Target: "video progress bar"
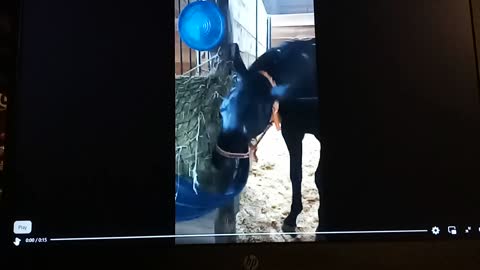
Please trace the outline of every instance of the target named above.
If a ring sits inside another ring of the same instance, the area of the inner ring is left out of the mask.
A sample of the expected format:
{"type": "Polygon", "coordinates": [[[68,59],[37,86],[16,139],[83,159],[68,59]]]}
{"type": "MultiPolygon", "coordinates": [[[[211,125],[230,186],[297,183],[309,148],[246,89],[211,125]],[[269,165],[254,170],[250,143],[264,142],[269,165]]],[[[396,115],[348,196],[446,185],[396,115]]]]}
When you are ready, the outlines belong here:
{"type": "Polygon", "coordinates": [[[112,240],[135,239],[151,239],[174,238],[184,238],[207,237],[220,237],[243,236],[257,236],[280,235],[321,235],[344,234],[392,234],[419,233],[426,233],[430,231],[424,229],[422,230],[385,230],[363,231],[335,231],[313,232],[280,232],[266,233],[236,233],[214,234],[190,234],[168,235],[135,236],[104,237],[89,237],[67,238],[52,238],[48,240],[53,241],[71,241],[94,240],[112,240]]]}

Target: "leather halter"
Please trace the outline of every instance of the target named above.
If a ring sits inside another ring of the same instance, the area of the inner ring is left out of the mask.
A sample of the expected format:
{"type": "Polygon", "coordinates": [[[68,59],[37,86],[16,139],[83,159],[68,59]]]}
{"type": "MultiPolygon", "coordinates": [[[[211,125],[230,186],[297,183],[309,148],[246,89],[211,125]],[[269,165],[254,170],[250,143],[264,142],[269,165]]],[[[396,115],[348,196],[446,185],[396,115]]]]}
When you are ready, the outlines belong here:
{"type": "MultiPolygon", "coordinates": [[[[216,146],[216,151],[221,155],[227,158],[238,159],[245,159],[251,157],[256,163],[258,160],[256,153],[258,145],[268,130],[272,125],[272,123],[275,124],[277,130],[281,130],[280,123],[280,117],[278,112],[279,110],[279,101],[275,100],[272,107],[272,112],[271,119],[269,123],[265,129],[261,134],[259,139],[253,138],[249,144],[248,151],[247,153],[235,153],[224,150],[217,145],[216,146]]],[[[272,89],[276,86],[276,82],[273,79],[267,72],[262,70],[258,72],[263,76],[270,82],[272,89]]]]}
{"type": "Polygon", "coordinates": [[[216,151],[222,156],[227,157],[225,158],[240,159],[245,159],[250,157],[250,151],[249,151],[245,153],[235,153],[224,150],[218,146],[218,143],[216,146],[216,151]]]}

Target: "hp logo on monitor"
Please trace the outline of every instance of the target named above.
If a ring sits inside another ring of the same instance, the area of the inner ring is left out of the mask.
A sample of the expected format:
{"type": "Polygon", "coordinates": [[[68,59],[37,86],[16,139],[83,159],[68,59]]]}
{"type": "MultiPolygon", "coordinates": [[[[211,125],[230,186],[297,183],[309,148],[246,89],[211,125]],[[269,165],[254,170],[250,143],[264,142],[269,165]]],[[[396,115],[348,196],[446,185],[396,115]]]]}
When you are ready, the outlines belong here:
{"type": "Polygon", "coordinates": [[[254,255],[249,255],[247,256],[246,256],[243,263],[244,267],[244,269],[249,270],[255,270],[258,268],[259,262],[258,258],[254,255]]]}

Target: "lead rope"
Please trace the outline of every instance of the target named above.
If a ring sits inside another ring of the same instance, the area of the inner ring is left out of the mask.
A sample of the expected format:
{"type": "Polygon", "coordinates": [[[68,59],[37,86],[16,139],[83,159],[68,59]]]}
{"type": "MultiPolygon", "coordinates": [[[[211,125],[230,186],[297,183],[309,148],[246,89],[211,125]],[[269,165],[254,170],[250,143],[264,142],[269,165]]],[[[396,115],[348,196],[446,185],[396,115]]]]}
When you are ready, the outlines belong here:
{"type": "Polygon", "coordinates": [[[260,139],[253,138],[250,143],[249,146],[250,157],[254,162],[258,162],[258,158],[256,154],[257,149],[260,142],[261,141],[268,130],[272,125],[273,121],[269,123],[265,129],[261,134],[259,138],[260,139]]]}
{"type": "MultiPolygon", "coordinates": [[[[258,145],[270,127],[271,127],[274,123],[278,131],[279,129],[280,131],[280,126],[279,122],[280,122],[278,115],[278,105],[279,107],[278,101],[275,101],[272,108],[272,115],[271,120],[265,129],[260,136],[258,140],[255,138],[252,139],[249,145],[249,150],[251,159],[255,162],[258,162],[258,158],[256,154],[257,148],[258,150],[258,145]]],[[[258,72],[265,77],[270,83],[272,87],[272,88],[276,86],[276,83],[270,75],[265,71],[262,70],[258,72]]]]}

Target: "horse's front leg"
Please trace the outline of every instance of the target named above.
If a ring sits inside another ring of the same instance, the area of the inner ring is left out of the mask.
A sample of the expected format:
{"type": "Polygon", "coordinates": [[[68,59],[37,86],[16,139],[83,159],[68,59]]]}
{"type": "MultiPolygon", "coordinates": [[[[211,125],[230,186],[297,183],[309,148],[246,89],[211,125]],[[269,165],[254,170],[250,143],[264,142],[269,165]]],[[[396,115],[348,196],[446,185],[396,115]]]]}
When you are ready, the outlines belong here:
{"type": "MultiPolygon", "coordinates": [[[[304,135],[304,133],[295,132],[294,130],[290,130],[282,126],[282,134],[284,138],[289,152],[290,158],[290,178],[292,185],[292,200],[291,209],[289,215],[286,217],[282,226],[282,230],[285,232],[295,232],[297,225],[296,223],[298,215],[300,214],[303,208],[302,201],[301,183],[302,181],[302,142],[304,135]]],[[[293,235],[294,237],[297,235],[293,235]]]]}

